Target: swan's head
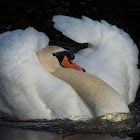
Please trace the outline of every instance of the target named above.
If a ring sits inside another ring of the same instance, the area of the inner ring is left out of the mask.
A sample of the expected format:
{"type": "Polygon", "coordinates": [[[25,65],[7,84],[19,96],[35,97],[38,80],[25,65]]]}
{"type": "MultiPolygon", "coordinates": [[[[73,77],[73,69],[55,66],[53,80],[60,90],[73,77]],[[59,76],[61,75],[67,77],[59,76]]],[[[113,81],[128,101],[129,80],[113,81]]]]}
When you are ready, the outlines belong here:
{"type": "Polygon", "coordinates": [[[37,58],[38,56],[39,61],[42,65],[48,72],[53,73],[60,68],[64,67],[67,68],[71,68],[81,71],[85,72],[85,70],[76,64],[72,61],[75,57],[73,53],[67,50],[66,50],[63,48],[56,46],[50,46],[46,47],[37,53],[37,58]]]}

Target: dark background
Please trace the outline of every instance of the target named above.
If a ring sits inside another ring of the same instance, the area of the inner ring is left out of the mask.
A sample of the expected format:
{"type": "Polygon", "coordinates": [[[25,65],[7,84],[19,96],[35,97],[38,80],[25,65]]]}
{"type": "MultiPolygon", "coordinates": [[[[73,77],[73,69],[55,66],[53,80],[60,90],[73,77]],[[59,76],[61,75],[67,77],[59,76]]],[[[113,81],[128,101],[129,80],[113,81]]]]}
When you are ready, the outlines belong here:
{"type": "Polygon", "coordinates": [[[93,19],[99,20],[103,19],[112,24],[114,24],[121,28],[123,28],[126,32],[130,34],[130,35],[138,46],[140,45],[140,33],[139,35],[140,27],[140,1],[138,0],[79,0],[72,1],[68,0],[24,0],[20,1],[16,0],[5,0],[1,2],[0,3],[0,33],[1,33],[7,30],[12,30],[20,28],[23,29],[27,28],[28,26],[32,26],[38,30],[46,33],[52,41],[55,40],[56,36],[56,31],[53,27],[52,17],[59,14],[76,17],[80,18],[83,15],[87,16],[93,19]]]}

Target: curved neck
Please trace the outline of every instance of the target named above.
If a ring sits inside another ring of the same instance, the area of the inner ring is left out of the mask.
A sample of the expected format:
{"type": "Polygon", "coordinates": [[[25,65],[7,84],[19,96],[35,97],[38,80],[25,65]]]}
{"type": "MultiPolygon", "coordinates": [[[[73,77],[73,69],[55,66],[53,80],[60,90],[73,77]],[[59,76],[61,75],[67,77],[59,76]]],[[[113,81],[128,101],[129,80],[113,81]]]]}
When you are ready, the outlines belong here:
{"type": "Polygon", "coordinates": [[[103,89],[107,89],[113,91],[115,91],[104,82],[98,78],[94,76],[87,73],[82,72],[71,69],[65,68],[60,68],[62,69],[58,69],[53,75],[62,80],[66,82],[73,87],[78,94],[85,100],[92,109],[95,109],[95,104],[96,102],[102,95],[99,96],[99,94],[102,94],[103,89]]]}
{"type": "Polygon", "coordinates": [[[91,75],[87,73],[81,72],[71,69],[63,68],[59,68],[54,74],[56,77],[66,82],[74,88],[77,93],[78,94],[85,100],[94,113],[94,116],[99,116],[103,115],[107,113],[120,112],[124,112],[128,113],[129,111],[127,104],[125,101],[125,99],[121,96],[110,86],[106,83],[95,76],[91,75]]]}

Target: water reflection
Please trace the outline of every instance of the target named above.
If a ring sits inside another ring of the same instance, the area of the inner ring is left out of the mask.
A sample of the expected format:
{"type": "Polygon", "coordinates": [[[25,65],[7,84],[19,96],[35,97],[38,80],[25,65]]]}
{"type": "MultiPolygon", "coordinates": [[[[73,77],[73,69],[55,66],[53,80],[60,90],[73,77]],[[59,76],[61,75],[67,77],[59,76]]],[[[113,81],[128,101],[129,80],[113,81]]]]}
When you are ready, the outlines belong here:
{"type": "MultiPolygon", "coordinates": [[[[3,140],[123,140],[119,138],[115,136],[115,137],[110,136],[112,135],[99,136],[101,135],[87,135],[89,136],[77,135],[67,136],[63,137],[62,135],[58,135],[56,134],[43,131],[38,131],[28,130],[16,128],[0,127],[0,139],[3,140]]],[[[129,137],[127,138],[123,139],[125,140],[133,140],[133,138],[129,137]]]]}

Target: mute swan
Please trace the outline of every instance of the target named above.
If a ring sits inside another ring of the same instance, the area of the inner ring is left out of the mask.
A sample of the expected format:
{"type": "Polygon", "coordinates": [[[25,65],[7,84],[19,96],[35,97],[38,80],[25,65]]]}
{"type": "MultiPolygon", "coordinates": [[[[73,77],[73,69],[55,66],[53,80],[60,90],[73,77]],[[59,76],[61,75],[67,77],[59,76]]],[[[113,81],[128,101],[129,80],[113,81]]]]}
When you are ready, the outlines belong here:
{"type": "Polygon", "coordinates": [[[115,26],[110,24],[103,20],[101,22],[97,21],[95,21],[87,17],[83,16],[82,19],[75,18],[67,16],[57,15],[53,17],[54,25],[55,28],[60,31],[66,36],[75,41],[79,43],[88,43],[88,48],[81,50],[75,55],[76,57],[75,62],[79,64],[80,66],[85,67],[87,72],[98,77],[107,83],[114,89],[118,92],[120,96],[123,96],[127,104],[129,104],[135,100],[136,93],[138,89],[140,79],[139,76],[139,71],[137,67],[138,61],[138,51],[137,47],[134,43],[130,36],[121,29],[120,29],[115,26]]]}
{"type": "MultiPolygon", "coordinates": [[[[23,120],[34,119],[51,119],[62,118],[60,119],[68,118],[72,116],[87,116],[90,118],[113,112],[129,112],[125,99],[121,96],[113,89],[107,84],[98,78],[87,73],[81,72],[80,71],[84,71],[78,67],[76,69],[81,70],[77,71],[69,68],[63,68],[60,64],[60,60],[61,54],[65,55],[73,59],[74,57],[71,53],[66,50],[62,48],[53,46],[47,47],[49,40],[47,36],[43,33],[39,32],[30,27],[25,30],[16,30],[11,32],[7,32],[0,35],[0,79],[0,111],[13,117],[17,119],[23,120]]],[[[68,63],[73,63],[70,59],[68,63]]],[[[63,66],[63,60],[62,63],[63,66]]]]}

